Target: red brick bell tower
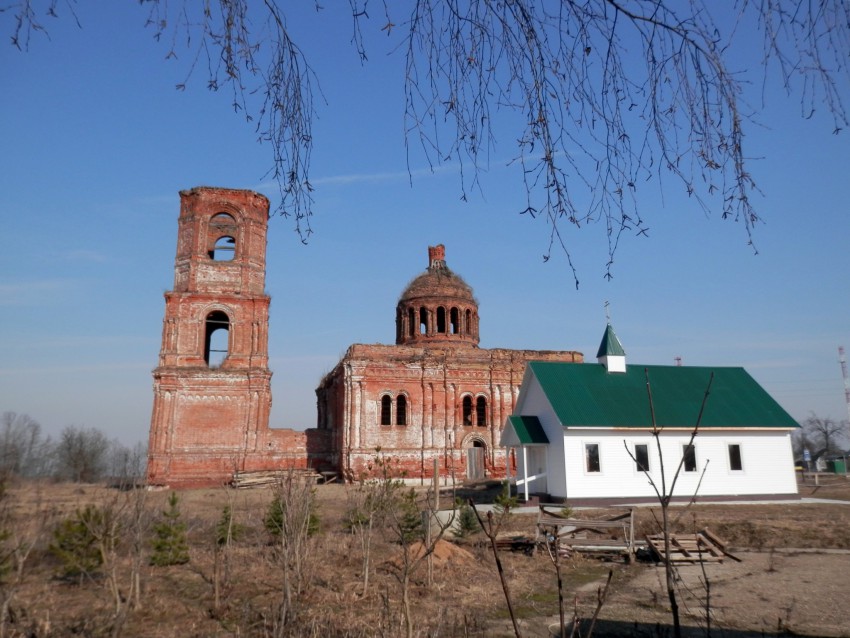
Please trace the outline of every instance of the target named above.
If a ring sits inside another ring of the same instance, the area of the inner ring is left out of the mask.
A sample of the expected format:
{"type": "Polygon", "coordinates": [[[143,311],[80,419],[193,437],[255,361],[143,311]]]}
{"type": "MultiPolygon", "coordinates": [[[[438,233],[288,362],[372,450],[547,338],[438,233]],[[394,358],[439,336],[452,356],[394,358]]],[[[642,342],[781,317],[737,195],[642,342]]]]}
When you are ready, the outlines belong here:
{"type": "Polygon", "coordinates": [[[265,293],[265,259],[269,200],[262,195],[248,190],[201,187],[181,192],[174,289],[165,293],[166,305],[158,367],[154,371],[154,400],[149,443],[148,482],[154,485],[189,486],[222,483],[265,450],[271,401],[271,372],[268,367],[268,318],[270,299],[265,293]]]}

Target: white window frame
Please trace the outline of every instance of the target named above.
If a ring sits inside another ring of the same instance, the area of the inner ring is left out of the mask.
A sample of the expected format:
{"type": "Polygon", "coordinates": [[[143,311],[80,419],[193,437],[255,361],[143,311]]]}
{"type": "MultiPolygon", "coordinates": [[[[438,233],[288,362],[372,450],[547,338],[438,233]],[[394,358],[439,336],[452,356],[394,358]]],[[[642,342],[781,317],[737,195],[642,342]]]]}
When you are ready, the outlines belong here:
{"type": "Polygon", "coordinates": [[[727,462],[729,471],[733,473],[740,473],[744,472],[743,453],[743,446],[739,441],[727,442],[727,462]],[[738,447],[738,458],[740,465],[738,469],[732,467],[732,462],[731,451],[733,446],[738,447]]]}

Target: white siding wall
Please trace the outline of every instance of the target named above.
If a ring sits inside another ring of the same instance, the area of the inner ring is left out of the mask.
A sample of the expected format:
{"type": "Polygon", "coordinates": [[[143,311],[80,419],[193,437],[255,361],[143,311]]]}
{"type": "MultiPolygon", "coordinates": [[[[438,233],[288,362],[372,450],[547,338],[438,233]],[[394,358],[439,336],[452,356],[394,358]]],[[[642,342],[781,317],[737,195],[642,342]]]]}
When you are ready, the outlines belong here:
{"type": "MultiPolygon", "coordinates": [[[[685,497],[693,495],[707,462],[708,466],[699,489],[698,496],[766,494],[797,494],[797,488],[789,433],[740,431],[709,432],[703,431],[695,438],[697,472],[681,472],[674,495],[685,497]],[[737,472],[730,469],[728,447],[731,443],[740,445],[743,469],[737,472]]],[[[624,440],[630,450],[636,444],[648,444],[650,473],[660,486],[659,456],[655,441],[649,433],[595,429],[569,429],[563,437],[564,447],[558,451],[551,445],[549,473],[549,490],[551,495],[566,498],[652,497],[654,493],[645,475],[638,470],[624,447],[624,440]],[[601,472],[587,473],[585,461],[585,446],[589,443],[599,444],[601,472]],[[560,456],[567,475],[557,475],[566,483],[553,480],[557,472],[553,465],[554,456],[560,456]],[[563,494],[558,488],[564,484],[563,494]]],[[[682,455],[682,448],[689,439],[689,433],[668,432],[661,434],[662,451],[669,486],[682,455]]],[[[547,434],[552,442],[553,437],[547,427],[547,434]]]]}
{"type": "MultiPolygon", "coordinates": [[[[525,415],[536,415],[540,421],[544,431],[551,443],[543,448],[547,473],[547,478],[543,482],[538,481],[530,484],[531,492],[544,491],[554,495],[558,495],[566,491],[565,469],[563,464],[564,432],[540,386],[533,378],[531,383],[526,384],[525,391],[522,404],[517,406],[517,413],[525,415]]],[[[539,465],[534,463],[529,458],[529,475],[533,475],[539,465]]],[[[518,476],[522,476],[522,462],[521,455],[518,459],[518,476]]]]}

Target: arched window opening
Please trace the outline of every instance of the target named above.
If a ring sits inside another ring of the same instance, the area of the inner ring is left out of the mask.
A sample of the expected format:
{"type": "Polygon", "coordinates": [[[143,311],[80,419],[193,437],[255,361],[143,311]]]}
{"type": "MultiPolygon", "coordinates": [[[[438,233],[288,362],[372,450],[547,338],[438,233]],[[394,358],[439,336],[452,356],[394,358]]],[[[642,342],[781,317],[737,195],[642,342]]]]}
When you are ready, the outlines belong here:
{"type": "Polygon", "coordinates": [[[408,308],[408,332],[410,337],[413,337],[415,335],[416,325],[415,316],[415,312],[413,308],[408,308]]]}
{"type": "Polygon", "coordinates": [[[407,401],[405,396],[401,395],[397,398],[396,409],[396,425],[407,425],[407,420],[406,416],[407,410],[407,401]]]}
{"type": "Polygon", "coordinates": [[[387,426],[392,424],[391,411],[392,413],[392,398],[388,395],[383,395],[381,398],[381,414],[380,421],[381,425],[387,425],[387,426]]]}
{"type": "Polygon", "coordinates": [[[230,261],[234,259],[235,253],[235,239],[230,236],[222,236],[216,241],[212,251],[211,252],[211,256],[214,261],[230,261]]]}
{"type": "Polygon", "coordinates": [[[444,307],[437,307],[437,332],[442,334],[446,333],[446,313],[444,307]]]}
{"type": "Polygon", "coordinates": [[[214,311],[208,314],[205,324],[205,336],[204,359],[207,364],[210,368],[217,368],[221,366],[227,357],[229,349],[229,332],[230,324],[228,315],[222,311],[214,311]]]}
{"type": "Polygon", "coordinates": [[[420,308],[419,312],[420,334],[425,336],[427,333],[428,325],[427,308],[420,308]]]}
{"type": "Polygon", "coordinates": [[[237,224],[233,217],[226,213],[218,213],[210,219],[208,231],[208,256],[215,261],[230,261],[235,258],[236,240],[238,229],[237,224]]]}
{"type": "Polygon", "coordinates": [[[450,311],[450,330],[451,334],[459,334],[459,313],[457,308],[453,307],[450,311]]]}
{"type": "Polygon", "coordinates": [[[479,396],[476,401],[476,425],[480,427],[485,427],[486,425],[487,402],[485,397],[479,396]]]}
{"type": "Polygon", "coordinates": [[[468,395],[463,397],[462,406],[462,422],[464,426],[472,426],[472,398],[468,395]]]}
{"type": "Polygon", "coordinates": [[[465,312],[465,334],[470,335],[474,335],[474,331],[472,325],[471,311],[468,308],[465,312]]]}

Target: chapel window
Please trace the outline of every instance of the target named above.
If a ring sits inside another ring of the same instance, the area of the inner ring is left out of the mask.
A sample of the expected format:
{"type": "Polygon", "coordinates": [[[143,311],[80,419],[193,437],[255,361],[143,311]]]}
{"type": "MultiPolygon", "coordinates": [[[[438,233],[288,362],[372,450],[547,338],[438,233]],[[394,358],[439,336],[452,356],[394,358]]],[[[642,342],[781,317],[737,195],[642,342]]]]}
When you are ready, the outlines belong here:
{"type": "Polygon", "coordinates": [[[450,311],[450,330],[451,334],[459,334],[459,312],[457,308],[453,307],[450,311]]]}
{"type": "Polygon", "coordinates": [[[730,471],[742,471],[743,469],[741,448],[740,444],[730,444],[728,447],[730,471]]]}
{"type": "Polygon", "coordinates": [[[692,445],[683,445],[684,470],[687,472],[695,472],[697,469],[697,465],[695,451],[695,446],[691,444],[692,445]]]}
{"type": "Polygon", "coordinates": [[[649,472],[649,461],[648,444],[635,444],[634,449],[634,457],[637,471],[642,472],[649,472]]]}
{"type": "Polygon", "coordinates": [[[599,444],[593,443],[589,443],[585,445],[586,468],[586,472],[591,473],[598,473],[601,471],[601,467],[599,449],[599,444]]]}
{"type": "Polygon", "coordinates": [[[441,307],[437,307],[437,333],[443,334],[446,333],[446,315],[445,308],[441,307]]]}

